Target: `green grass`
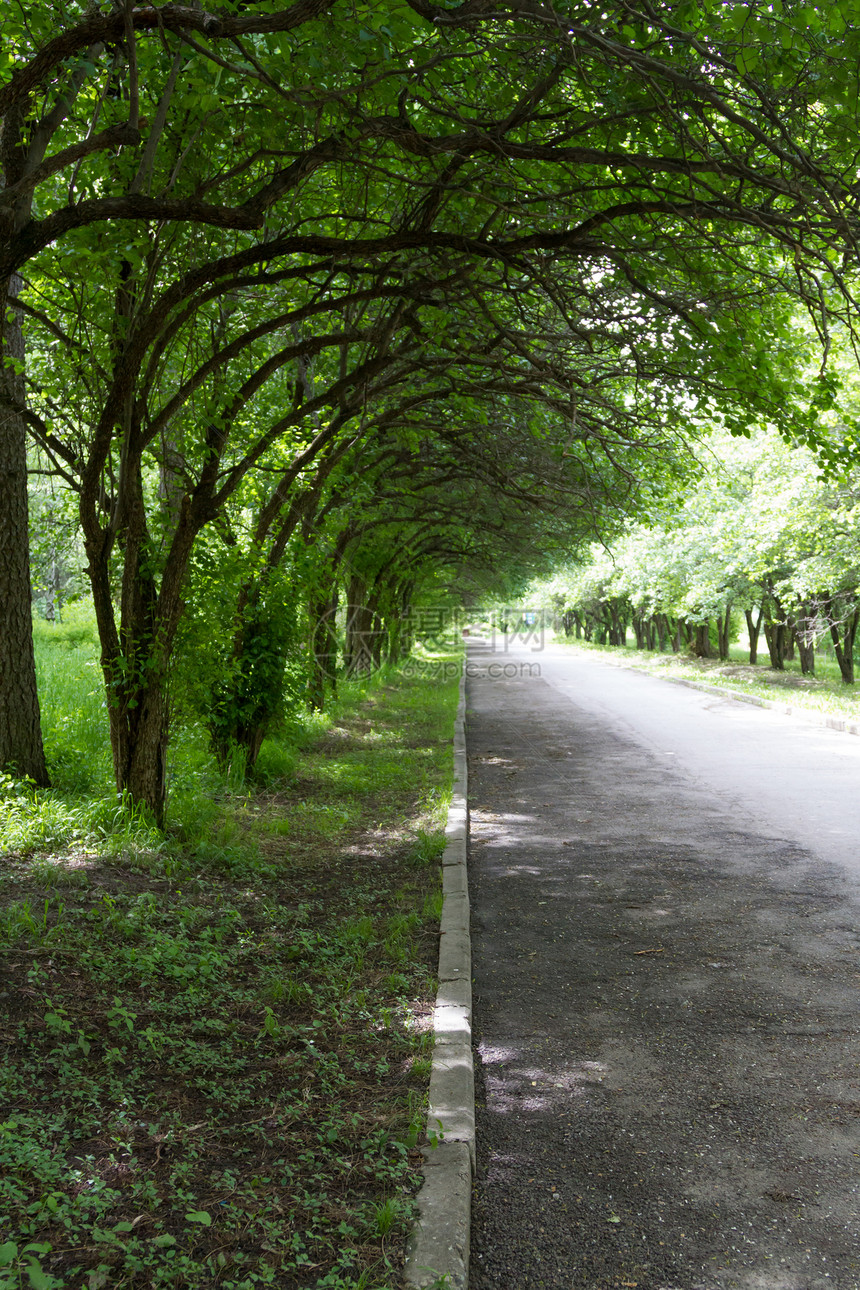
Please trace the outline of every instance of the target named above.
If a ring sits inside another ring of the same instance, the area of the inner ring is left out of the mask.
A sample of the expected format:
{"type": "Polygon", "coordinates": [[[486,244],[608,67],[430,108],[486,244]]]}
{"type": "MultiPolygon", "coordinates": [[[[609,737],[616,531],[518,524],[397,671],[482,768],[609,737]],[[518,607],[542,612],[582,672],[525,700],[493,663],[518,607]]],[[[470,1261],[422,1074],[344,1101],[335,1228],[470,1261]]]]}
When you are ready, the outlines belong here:
{"type": "Polygon", "coordinates": [[[759,649],[759,660],[755,666],[749,664],[747,647],[739,644],[731,645],[729,661],[699,659],[689,655],[643,651],[627,646],[601,646],[582,641],[566,640],[560,634],[555,640],[572,648],[597,653],[611,661],[658,675],[668,675],[679,679],[697,681],[740,692],[799,711],[815,712],[860,722],[860,687],[843,684],[835,659],[820,655],[816,656],[816,677],[806,677],[801,674],[799,661],[786,661],[784,673],[769,668],[766,646],[759,649]]]}
{"type": "Polygon", "coordinates": [[[374,1290],[399,1284],[404,1241],[413,1210],[429,1065],[427,1019],[432,1010],[440,896],[438,867],[451,775],[450,739],[457,686],[395,673],[350,689],[336,712],[299,723],[263,748],[260,781],[250,789],[219,774],[195,730],[178,731],[171,748],[171,786],[165,834],[113,796],[91,633],[73,621],[38,640],[43,711],[55,789],[43,793],[5,778],[0,799],[3,863],[0,879],[0,1045],[0,1288],[192,1287],[374,1290]]]}

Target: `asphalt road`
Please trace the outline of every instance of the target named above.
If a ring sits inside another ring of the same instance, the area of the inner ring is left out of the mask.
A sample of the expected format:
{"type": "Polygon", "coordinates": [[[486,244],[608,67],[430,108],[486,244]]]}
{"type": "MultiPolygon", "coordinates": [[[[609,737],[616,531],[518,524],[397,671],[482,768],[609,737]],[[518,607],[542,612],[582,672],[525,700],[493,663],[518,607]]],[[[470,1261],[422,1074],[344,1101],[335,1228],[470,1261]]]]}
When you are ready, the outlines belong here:
{"type": "Polygon", "coordinates": [[[553,648],[492,653],[487,643],[471,643],[468,669],[473,967],[479,1076],[478,1173],[473,1211],[472,1290],[636,1287],[640,1290],[860,1290],[860,1013],[860,740],[553,648]]]}

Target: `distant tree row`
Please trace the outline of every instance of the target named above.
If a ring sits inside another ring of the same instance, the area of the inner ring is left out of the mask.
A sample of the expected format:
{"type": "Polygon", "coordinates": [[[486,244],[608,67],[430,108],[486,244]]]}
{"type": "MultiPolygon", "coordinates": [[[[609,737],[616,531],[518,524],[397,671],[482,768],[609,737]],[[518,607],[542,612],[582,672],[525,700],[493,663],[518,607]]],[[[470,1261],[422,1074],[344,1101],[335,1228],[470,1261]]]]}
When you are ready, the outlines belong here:
{"type": "Polygon", "coordinates": [[[823,644],[836,655],[843,681],[851,685],[855,678],[854,650],[860,616],[860,481],[855,474],[825,477],[812,453],[803,446],[791,447],[773,433],[760,432],[748,439],[711,441],[712,453],[675,507],[655,515],[651,522],[631,524],[608,550],[594,545],[585,559],[569,565],[544,585],[569,634],[615,645],[623,644],[630,628],[640,649],[685,651],[726,660],[736,626],[746,621],[750,663],[756,663],[762,634],[773,669],[783,670],[786,658],[798,656],[803,673],[814,674],[816,649],[823,644]]]}

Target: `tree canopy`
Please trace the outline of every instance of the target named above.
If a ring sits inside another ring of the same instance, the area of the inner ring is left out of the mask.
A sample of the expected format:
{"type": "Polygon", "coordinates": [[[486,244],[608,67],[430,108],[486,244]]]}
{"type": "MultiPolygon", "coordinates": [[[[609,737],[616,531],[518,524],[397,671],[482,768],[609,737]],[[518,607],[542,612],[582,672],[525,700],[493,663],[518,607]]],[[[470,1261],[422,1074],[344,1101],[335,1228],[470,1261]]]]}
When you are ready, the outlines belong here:
{"type": "MultiPolygon", "coordinates": [[[[736,435],[765,422],[839,460],[854,444],[820,436],[819,419],[839,396],[828,358],[834,326],[853,334],[857,212],[857,30],[850,5],[744,4],[458,4],[243,3],[210,9],[126,3],[11,6],[0,53],[0,285],[5,293],[0,463],[5,521],[0,590],[10,626],[0,641],[0,759],[44,783],[34,679],[25,636],[30,603],[26,506],[27,442],[76,500],[101,639],[117,786],[161,812],[168,721],[167,682],[190,587],[213,552],[237,573],[224,645],[240,690],[250,676],[243,652],[273,638],[259,617],[283,566],[305,571],[304,612],[332,605],[341,564],[378,591],[372,618],[414,593],[422,578],[485,576],[511,558],[531,565],[618,524],[619,516],[685,474],[689,443],[714,421],[736,435]],[[811,366],[797,311],[810,317],[820,356],[811,366]]],[[[235,719],[219,737],[241,742],[235,719]]]]}

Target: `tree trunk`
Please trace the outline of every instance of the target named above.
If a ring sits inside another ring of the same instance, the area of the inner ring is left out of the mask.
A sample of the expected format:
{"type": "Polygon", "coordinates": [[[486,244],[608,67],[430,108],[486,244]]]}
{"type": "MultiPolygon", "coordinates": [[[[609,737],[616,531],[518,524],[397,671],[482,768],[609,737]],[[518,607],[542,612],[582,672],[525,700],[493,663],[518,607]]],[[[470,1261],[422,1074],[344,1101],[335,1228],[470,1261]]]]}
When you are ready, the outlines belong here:
{"type": "Polygon", "coordinates": [[[827,607],[830,618],[830,630],[835,652],[841,675],[841,679],[844,684],[854,684],[855,679],[854,662],[854,646],[860,618],[860,607],[856,607],[844,620],[836,620],[833,616],[833,601],[827,607]]]}
{"type": "Polygon", "coordinates": [[[193,515],[185,497],[172,543],[159,578],[156,572],[160,562],[146,524],[140,456],[130,432],[119,509],[123,517],[122,574],[119,620],[117,628],[110,560],[114,537],[112,528],[101,529],[91,489],[82,490],[81,512],[90,581],[101,646],[101,664],[105,682],[116,789],[150,810],[160,828],[163,824],[166,793],[166,759],[169,730],[168,674],[176,633],[184,607],[182,593],[194,539],[203,522],[193,515]]]}
{"type": "Polygon", "coordinates": [[[327,688],[335,697],[337,688],[337,659],[336,616],[338,600],[337,584],[332,576],[330,584],[311,597],[309,612],[311,630],[308,699],[311,710],[321,711],[325,708],[327,688]]]}
{"type": "Polygon", "coordinates": [[[691,624],[683,617],[679,617],[677,621],[677,630],[678,648],[677,653],[683,646],[692,651],[694,648],[694,630],[691,624]]]}
{"type": "Polygon", "coordinates": [[[378,670],[382,664],[382,658],[387,639],[387,632],[383,619],[378,611],[374,609],[371,625],[370,649],[374,670],[378,670]]]}
{"type": "Polygon", "coordinates": [[[91,556],[90,561],[91,586],[102,646],[102,666],[105,682],[115,783],[119,795],[129,794],[135,803],[143,804],[150,810],[159,826],[163,823],[166,783],[165,773],[168,736],[168,704],[166,690],[166,665],[172,640],[159,633],[159,647],[155,648],[154,620],[155,606],[154,588],[145,583],[140,587],[134,610],[123,615],[121,637],[116,630],[107,564],[91,556]]]}
{"type": "Polygon", "coordinates": [[[693,646],[693,652],[698,657],[707,659],[712,657],[712,653],[710,643],[710,623],[708,619],[704,623],[695,624],[695,640],[693,646]]]}
{"type": "Polygon", "coordinates": [[[235,748],[241,749],[244,755],[244,768],[247,774],[253,770],[263,741],[281,710],[289,633],[284,633],[272,619],[264,602],[255,597],[244,606],[243,619],[235,635],[230,681],[226,696],[230,718],[222,723],[218,739],[213,741],[219,761],[225,767],[231,762],[235,748]]]}
{"type": "Polygon", "coordinates": [[[729,658],[729,643],[731,608],[731,602],[726,607],[724,615],[719,616],[717,622],[719,659],[726,662],[729,658]]]}
{"type": "Polygon", "coordinates": [[[812,605],[806,602],[800,602],[791,621],[791,630],[796,643],[800,660],[802,674],[814,676],[815,672],[815,613],[812,605]]]}
{"type": "Polygon", "coordinates": [[[399,664],[404,656],[402,644],[403,632],[403,626],[402,617],[394,612],[385,618],[386,663],[395,666],[399,664]]]}
{"type": "Polygon", "coordinates": [[[662,653],[666,651],[667,639],[670,631],[667,616],[662,612],[655,615],[655,624],[659,651],[662,653]]]}
{"type": "Polygon", "coordinates": [[[609,636],[610,644],[616,646],[623,646],[626,642],[626,622],[621,614],[617,605],[612,599],[608,604],[608,610],[610,618],[609,631],[609,636]]]}
{"type": "Polygon", "coordinates": [[[347,676],[364,676],[370,674],[374,667],[372,646],[374,610],[365,603],[367,591],[365,582],[360,576],[354,574],[350,580],[347,597],[346,638],[344,656],[344,663],[347,676]]]}
{"type": "Polygon", "coordinates": [[[115,705],[110,714],[111,736],[116,783],[119,793],[128,793],[134,802],[146,805],[152,812],[159,827],[163,825],[166,791],[166,752],[168,743],[169,717],[167,696],[163,684],[157,683],[138,689],[122,703],[115,705]]]}
{"type": "Polygon", "coordinates": [[[764,633],[770,656],[770,665],[773,670],[784,671],[787,640],[787,616],[778,598],[772,588],[768,586],[769,598],[775,610],[775,615],[768,614],[764,624],[764,633]]]}
{"type": "Polygon", "coordinates": [[[387,661],[396,666],[408,655],[412,642],[408,638],[407,622],[409,617],[408,608],[414,588],[414,581],[410,580],[398,585],[391,598],[391,608],[385,619],[385,626],[387,638],[387,661]]]}
{"type": "Polygon", "coordinates": [[[52,550],[45,596],[45,619],[52,624],[62,621],[61,608],[61,577],[60,564],[56,550],[52,550]]]}
{"type": "Polygon", "coordinates": [[[18,409],[24,404],[24,344],[19,311],[8,306],[16,298],[21,281],[17,276],[10,282],[0,283],[2,350],[0,354],[0,480],[3,494],[0,503],[0,690],[0,766],[43,787],[49,785],[42,740],[32,630],[32,600],[29,555],[29,534],[26,425],[18,409]]]}
{"type": "Polygon", "coordinates": [[[770,658],[770,666],[772,670],[784,671],[785,647],[785,625],[782,623],[766,621],[763,625],[764,634],[770,658]]]}
{"type": "Polygon", "coordinates": [[[401,657],[405,658],[409,656],[414,646],[414,622],[411,610],[411,603],[415,588],[415,580],[409,580],[403,587],[401,595],[401,619],[400,642],[401,657]]]}
{"type": "Polygon", "coordinates": [[[763,606],[759,607],[757,620],[754,622],[752,612],[749,608],[744,611],[748,630],[749,648],[749,662],[754,666],[757,662],[758,645],[763,615],[763,606]]]}

